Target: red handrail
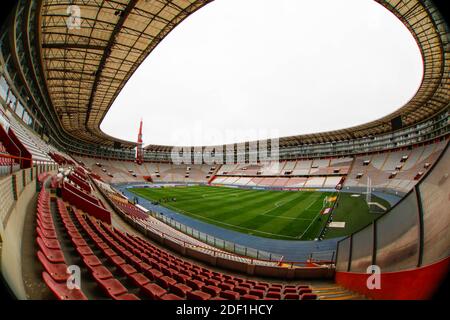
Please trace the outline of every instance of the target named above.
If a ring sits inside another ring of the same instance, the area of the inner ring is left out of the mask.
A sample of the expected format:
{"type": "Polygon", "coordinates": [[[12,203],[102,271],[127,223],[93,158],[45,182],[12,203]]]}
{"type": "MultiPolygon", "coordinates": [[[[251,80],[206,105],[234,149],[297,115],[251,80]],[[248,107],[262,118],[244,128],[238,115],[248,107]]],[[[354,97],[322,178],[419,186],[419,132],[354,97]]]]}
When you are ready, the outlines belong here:
{"type": "Polygon", "coordinates": [[[56,162],[47,160],[32,160],[32,158],[23,157],[19,156],[16,156],[4,153],[0,153],[0,158],[4,158],[8,159],[17,160],[19,161],[19,163],[13,162],[12,160],[8,166],[10,169],[9,173],[12,174],[13,172],[13,168],[14,164],[15,164],[19,165],[21,161],[25,160],[29,161],[33,161],[33,163],[38,165],[41,164],[56,164],[56,162]]]}

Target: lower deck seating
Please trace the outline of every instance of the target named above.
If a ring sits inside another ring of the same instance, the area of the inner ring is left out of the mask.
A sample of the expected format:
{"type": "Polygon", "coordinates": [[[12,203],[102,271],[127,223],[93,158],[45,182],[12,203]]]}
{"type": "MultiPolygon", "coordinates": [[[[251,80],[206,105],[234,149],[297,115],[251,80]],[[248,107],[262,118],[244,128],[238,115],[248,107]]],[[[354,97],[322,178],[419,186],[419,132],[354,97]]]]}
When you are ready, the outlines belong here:
{"type": "MultiPolygon", "coordinates": [[[[232,299],[236,300],[279,299],[316,299],[317,297],[308,286],[294,284],[288,285],[250,280],[216,272],[181,259],[137,236],[126,234],[103,223],[66,204],[60,199],[56,199],[57,209],[55,214],[63,227],[60,231],[69,239],[74,253],[83,263],[83,268],[88,270],[90,277],[101,291],[104,298],[133,300],[141,299],[178,300],[188,299],[197,300],[219,300],[232,299]]],[[[67,276],[64,272],[66,267],[64,255],[68,253],[61,250],[50,206],[49,194],[44,190],[40,193],[38,205],[38,244],[40,249],[37,254],[45,270],[43,280],[58,299],[86,299],[85,293],[78,289],[68,290],[65,284],[67,276]]]]}
{"type": "Polygon", "coordinates": [[[39,249],[37,252],[37,256],[45,271],[42,274],[43,279],[47,286],[59,300],[87,300],[87,298],[81,290],[76,288],[71,290],[67,287],[66,282],[68,278],[67,265],[58,239],[56,235],[55,225],[53,219],[50,208],[50,198],[48,192],[43,188],[38,197],[36,222],[37,224],[36,230],[38,235],[36,239],[39,249]]]}
{"type": "Polygon", "coordinates": [[[213,185],[231,185],[253,187],[257,186],[259,187],[282,188],[336,188],[342,179],[342,176],[335,176],[319,177],[315,176],[309,177],[244,177],[234,176],[230,177],[224,176],[217,176],[212,182],[213,185]]]}

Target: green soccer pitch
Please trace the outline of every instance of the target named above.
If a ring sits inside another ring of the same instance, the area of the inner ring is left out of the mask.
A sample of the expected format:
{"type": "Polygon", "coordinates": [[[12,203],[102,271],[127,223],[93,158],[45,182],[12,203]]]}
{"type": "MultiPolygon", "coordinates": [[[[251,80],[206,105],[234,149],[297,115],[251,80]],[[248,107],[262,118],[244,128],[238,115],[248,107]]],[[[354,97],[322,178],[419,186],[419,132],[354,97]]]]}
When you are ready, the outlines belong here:
{"type": "Polygon", "coordinates": [[[134,188],[129,190],[142,197],[152,201],[158,201],[161,205],[180,213],[208,223],[240,232],[262,237],[289,240],[312,240],[317,238],[327,221],[328,216],[319,214],[326,203],[325,198],[336,194],[331,192],[253,190],[222,187],[202,186],[181,186],[179,187],[155,188],[134,188]]]}

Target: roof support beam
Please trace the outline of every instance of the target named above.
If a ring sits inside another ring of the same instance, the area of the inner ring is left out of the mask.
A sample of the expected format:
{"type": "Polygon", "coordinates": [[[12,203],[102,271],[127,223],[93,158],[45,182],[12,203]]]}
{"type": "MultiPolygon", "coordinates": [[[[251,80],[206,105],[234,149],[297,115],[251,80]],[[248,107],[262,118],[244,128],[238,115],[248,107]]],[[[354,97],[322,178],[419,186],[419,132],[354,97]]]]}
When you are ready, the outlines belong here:
{"type": "Polygon", "coordinates": [[[72,43],[43,43],[41,48],[48,49],[77,49],[96,50],[101,51],[103,52],[106,48],[106,46],[92,45],[88,44],[84,44],[78,43],[80,44],[72,43]]]}
{"type": "Polygon", "coordinates": [[[125,9],[122,13],[121,16],[112,33],[107,46],[105,49],[96,74],[89,101],[88,108],[86,115],[85,124],[87,126],[92,108],[94,97],[99,81],[103,69],[115,43],[116,38],[132,10],[137,4],[138,0],[130,0],[130,1],[125,9]]]}

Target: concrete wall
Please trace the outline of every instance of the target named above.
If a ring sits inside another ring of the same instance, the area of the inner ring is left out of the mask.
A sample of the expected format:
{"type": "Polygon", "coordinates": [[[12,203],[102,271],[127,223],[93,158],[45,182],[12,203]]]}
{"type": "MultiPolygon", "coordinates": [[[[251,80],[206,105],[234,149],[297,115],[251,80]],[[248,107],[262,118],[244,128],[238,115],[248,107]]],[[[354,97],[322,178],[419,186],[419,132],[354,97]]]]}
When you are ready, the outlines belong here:
{"type": "Polygon", "coordinates": [[[25,218],[29,210],[28,207],[30,204],[36,193],[36,186],[33,180],[33,183],[29,183],[24,189],[12,210],[6,225],[1,234],[2,241],[1,256],[1,260],[0,264],[2,273],[5,280],[18,299],[26,299],[26,294],[22,274],[22,246],[23,230],[25,218]]]}

